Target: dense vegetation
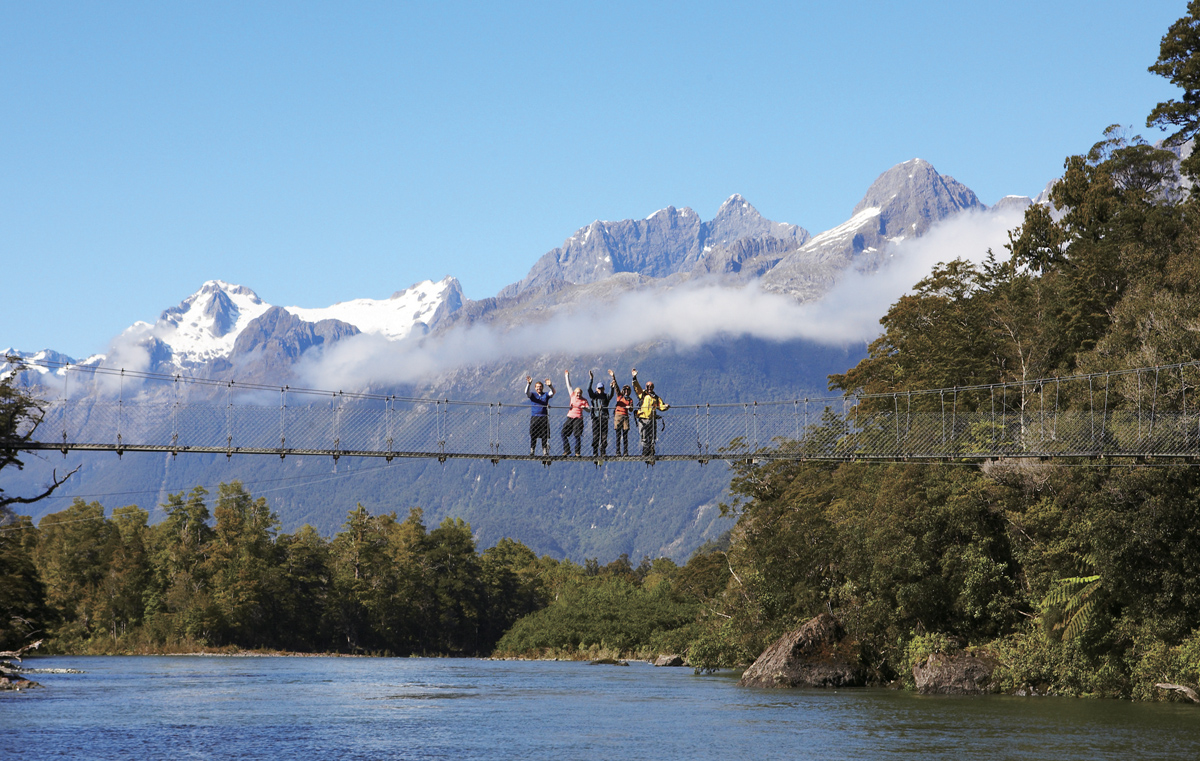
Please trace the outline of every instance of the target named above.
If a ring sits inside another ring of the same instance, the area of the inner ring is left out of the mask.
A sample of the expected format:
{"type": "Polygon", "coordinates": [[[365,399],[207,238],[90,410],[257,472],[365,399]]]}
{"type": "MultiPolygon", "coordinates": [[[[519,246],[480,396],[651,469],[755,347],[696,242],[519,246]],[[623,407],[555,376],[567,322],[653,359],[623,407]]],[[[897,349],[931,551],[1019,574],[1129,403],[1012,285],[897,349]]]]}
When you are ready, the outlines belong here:
{"type": "Polygon", "coordinates": [[[238,482],[221,486],[210,516],[208,494],[202,489],[171,495],[164,508],[168,517],[154,526],[147,525],[148,512],[135,506],[117,508],[109,518],[99,503],[76,500],[67,510],[44,517],[36,528],[25,520],[0,528],[0,586],[8,627],[0,632],[6,641],[41,630],[51,650],[81,652],[142,652],[227,646],[315,651],[452,654],[486,654],[517,618],[545,604],[540,564],[557,567],[555,560],[539,561],[527,547],[507,539],[478,554],[468,525],[451,519],[428,531],[417,509],[400,521],[395,514],[372,516],[360,507],[349,513],[343,531],[328,541],[307,526],[292,534],[278,534],[278,521],[263,498],[254,499],[238,482]]]}
{"type": "Polygon", "coordinates": [[[44,517],[36,527],[25,517],[0,528],[0,606],[8,626],[0,631],[0,648],[16,646],[32,636],[46,637],[50,652],[136,653],[233,648],[397,654],[485,655],[492,652],[573,657],[684,649],[697,627],[697,563],[684,570],[666,558],[633,566],[625,555],[606,565],[538,558],[525,545],[507,538],[479,554],[467,523],[450,519],[428,531],[417,508],[402,521],[394,514],[372,516],[360,506],[349,513],[342,531],[328,541],[307,526],[292,534],[279,534],[277,519],[263,498],[255,498],[236,482],[221,485],[212,507],[204,489],[171,495],[165,505],[166,519],[150,527],[147,512],[135,506],[117,508],[107,517],[101,504],[77,499],[68,509],[44,517]]]}

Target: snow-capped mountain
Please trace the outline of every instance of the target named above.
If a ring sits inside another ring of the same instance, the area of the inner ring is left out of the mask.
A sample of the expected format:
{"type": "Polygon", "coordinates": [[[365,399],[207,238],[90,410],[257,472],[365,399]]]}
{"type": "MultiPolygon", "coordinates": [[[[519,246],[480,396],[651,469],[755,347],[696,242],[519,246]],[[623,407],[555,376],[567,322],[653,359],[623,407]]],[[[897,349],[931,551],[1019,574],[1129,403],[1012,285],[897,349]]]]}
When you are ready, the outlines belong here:
{"type": "Polygon", "coordinates": [[[229,355],[239,334],[254,320],[270,308],[249,288],[219,280],[209,280],[200,289],[176,306],[166,309],[153,325],[141,321],[125,331],[116,343],[117,352],[131,345],[143,345],[155,339],[169,353],[171,362],[179,368],[193,368],[215,359],[229,355]]]}
{"type": "MultiPolygon", "coordinates": [[[[277,307],[265,302],[249,287],[211,279],[177,305],[164,310],[155,323],[139,321],[116,336],[106,354],[98,354],[81,361],[51,350],[30,353],[9,349],[4,354],[29,360],[82,365],[104,364],[139,370],[202,372],[206,375],[236,367],[244,369],[269,357],[295,359],[310,347],[361,333],[376,334],[391,340],[400,340],[416,332],[423,333],[462,306],[461,287],[456,279],[448,277],[436,282],[427,279],[384,299],[357,299],[322,308],[277,307]]],[[[53,371],[35,364],[29,369],[36,377],[53,371]]],[[[278,361],[269,361],[270,366],[278,368],[278,361]]]]}

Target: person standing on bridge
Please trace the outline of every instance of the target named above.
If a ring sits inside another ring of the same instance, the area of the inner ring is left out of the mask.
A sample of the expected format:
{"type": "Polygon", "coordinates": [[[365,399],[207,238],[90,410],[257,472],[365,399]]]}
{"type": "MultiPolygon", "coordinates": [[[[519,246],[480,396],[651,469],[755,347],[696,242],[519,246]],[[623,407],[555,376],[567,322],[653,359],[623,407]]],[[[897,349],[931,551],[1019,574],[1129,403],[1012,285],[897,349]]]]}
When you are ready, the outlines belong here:
{"type": "Polygon", "coordinates": [[[608,433],[607,428],[609,420],[609,404],[616,394],[617,386],[614,373],[610,368],[608,372],[611,379],[612,392],[607,392],[603,381],[596,385],[593,372],[589,371],[589,384],[588,395],[592,403],[590,407],[592,427],[592,444],[593,456],[607,456],[608,433]]]}
{"type": "Polygon", "coordinates": [[[536,441],[540,439],[542,444],[542,455],[549,455],[548,442],[550,430],[548,414],[549,400],[554,396],[555,392],[550,379],[533,384],[531,376],[526,375],[527,384],[525,392],[531,403],[531,415],[529,428],[530,442],[530,456],[534,455],[536,441]]]}
{"type": "MultiPolygon", "coordinates": [[[[628,440],[629,436],[631,412],[634,408],[631,386],[625,384],[616,394],[613,417],[616,436],[615,446],[616,456],[628,456],[628,440]]],[[[615,391],[616,383],[614,376],[613,385],[615,391]]]]}
{"type": "Polygon", "coordinates": [[[632,381],[638,404],[636,416],[641,442],[643,457],[653,457],[655,453],[658,419],[658,413],[669,409],[670,405],[664,402],[655,392],[653,382],[647,382],[645,389],[639,384],[636,367],[632,371],[632,381]]]}
{"type": "Polygon", "coordinates": [[[581,456],[581,440],[583,429],[583,410],[590,407],[588,401],[582,397],[582,388],[572,387],[569,375],[569,369],[563,373],[567,386],[571,393],[567,418],[563,425],[561,432],[564,452],[564,456],[571,456],[569,437],[573,436],[575,444],[575,456],[581,456]]]}

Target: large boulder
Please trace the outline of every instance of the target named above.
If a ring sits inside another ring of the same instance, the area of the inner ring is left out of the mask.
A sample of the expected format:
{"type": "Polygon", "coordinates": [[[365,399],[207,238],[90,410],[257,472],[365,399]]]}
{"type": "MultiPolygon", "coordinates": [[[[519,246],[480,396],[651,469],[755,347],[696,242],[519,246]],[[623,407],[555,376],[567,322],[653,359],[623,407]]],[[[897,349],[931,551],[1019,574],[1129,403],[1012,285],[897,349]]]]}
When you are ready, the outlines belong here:
{"type": "Polygon", "coordinates": [[[997,663],[989,657],[965,652],[959,652],[952,654],[936,653],[929,655],[926,661],[913,665],[913,675],[917,691],[923,694],[950,694],[955,695],[984,694],[994,691],[992,676],[997,663]]]}
{"type": "Polygon", "coordinates": [[[822,613],[794,631],[782,637],[764,651],[739,680],[738,686],[768,688],[814,687],[843,687],[862,686],[866,684],[868,672],[861,662],[859,649],[855,643],[847,641],[842,627],[830,614],[822,613]]]}

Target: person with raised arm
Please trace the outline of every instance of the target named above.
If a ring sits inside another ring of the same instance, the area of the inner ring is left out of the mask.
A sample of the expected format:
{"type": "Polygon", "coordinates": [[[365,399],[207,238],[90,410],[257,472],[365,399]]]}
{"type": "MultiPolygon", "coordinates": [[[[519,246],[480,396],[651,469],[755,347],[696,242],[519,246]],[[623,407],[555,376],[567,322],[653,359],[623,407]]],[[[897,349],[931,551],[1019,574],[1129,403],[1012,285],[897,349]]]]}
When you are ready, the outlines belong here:
{"type": "Polygon", "coordinates": [[[651,457],[655,456],[655,449],[657,434],[657,423],[658,413],[669,409],[670,405],[666,403],[655,393],[653,381],[647,382],[644,388],[639,383],[636,367],[632,371],[633,388],[637,398],[637,406],[636,419],[639,430],[643,457],[651,457]]]}
{"type": "Polygon", "coordinates": [[[608,372],[611,379],[612,392],[607,392],[604,380],[596,384],[593,371],[589,371],[589,383],[588,396],[592,403],[590,407],[592,427],[592,448],[594,457],[607,456],[609,411],[609,404],[616,394],[617,386],[614,373],[610,368],[608,372]]]}
{"type": "Polygon", "coordinates": [[[535,455],[535,443],[540,439],[542,444],[542,455],[549,455],[548,442],[550,430],[548,413],[549,401],[554,395],[555,391],[549,377],[543,382],[533,383],[532,377],[526,375],[527,384],[525,392],[531,404],[531,415],[529,427],[530,443],[530,456],[535,455]]]}
{"type": "Polygon", "coordinates": [[[566,419],[561,430],[564,452],[564,456],[571,456],[569,437],[573,437],[575,444],[574,456],[581,456],[581,441],[583,429],[583,410],[588,409],[590,406],[587,400],[583,398],[582,389],[571,385],[568,369],[563,374],[571,395],[566,419]]]}
{"type": "Polygon", "coordinates": [[[628,443],[631,417],[634,410],[634,404],[631,387],[627,384],[617,391],[615,377],[613,376],[613,386],[616,396],[613,415],[614,427],[616,433],[615,448],[616,456],[629,456],[628,443]]]}

